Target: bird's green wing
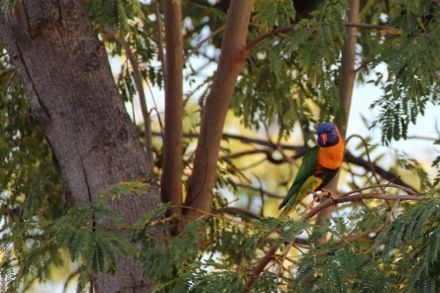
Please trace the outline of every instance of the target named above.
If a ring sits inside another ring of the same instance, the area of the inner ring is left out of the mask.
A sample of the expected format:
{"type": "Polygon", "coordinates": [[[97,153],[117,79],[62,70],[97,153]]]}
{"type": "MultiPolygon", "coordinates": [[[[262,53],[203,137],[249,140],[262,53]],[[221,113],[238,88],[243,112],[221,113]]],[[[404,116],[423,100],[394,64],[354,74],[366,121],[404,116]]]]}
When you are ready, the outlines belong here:
{"type": "Polygon", "coordinates": [[[279,210],[287,204],[291,205],[296,199],[298,195],[298,192],[301,187],[308,178],[313,175],[315,170],[317,166],[317,161],[319,149],[316,145],[304,156],[303,161],[297,174],[286,196],[281,204],[280,203],[279,210]]]}

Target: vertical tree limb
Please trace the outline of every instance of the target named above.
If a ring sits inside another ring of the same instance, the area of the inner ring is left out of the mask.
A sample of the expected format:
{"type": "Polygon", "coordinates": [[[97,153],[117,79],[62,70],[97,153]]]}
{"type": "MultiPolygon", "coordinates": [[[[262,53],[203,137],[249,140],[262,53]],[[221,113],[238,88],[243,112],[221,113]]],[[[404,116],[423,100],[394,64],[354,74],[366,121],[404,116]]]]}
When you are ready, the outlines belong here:
{"type": "MultiPolygon", "coordinates": [[[[336,122],[344,138],[346,135],[346,129],[349,116],[353,92],[355,78],[356,74],[355,67],[355,61],[357,38],[357,27],[348,27],[347,25],[346,30],[349,38],[343,44],[341,53],[342,55],[341,59],[340,78],[340,108],[343,115],[337,115],[338,118],[336,122]]],[[[348,0],[348,2],[350,9],[347,13],[347,23],[357,23],[359,15],[360,1],[358,0],[348,0]]]]}
{"type": "Polygon", "coordinates": [[[158,56],[161,63],[161,68],[162,66],[164,73],[165,71],[165,61],[163,43],[162,30],[161,19],[161,15],[158,0],[155,0],[153,4],[154,6],[156,19],[157,35],[157,36],[158,56]]]}
{"type": "Polygon", "coordinates": [[[164,147],[163,170],[161,180],[161,197],[163,202],[171,202],[170,214],[180,215],[182,202],[182,184],[181,180],[182,164],[182,154],[183,136],[182,131],[183,108],[182,85],[183,76],[182,72],[183,64],[182,20],[181,11],[181,5],[180,1],[168,0],[164,0],[165,36],[166,55],[165,62],[165,124],[164,147]]]}
{"type": "Polygon", "coordinates": [[[207,98],[202,120],[200,134],[195,154],[194,166],[192,175],[190,181],[188,196],[185,205],[192,208],[185,210],[186,215],[192,217],[199,217],[210,210],[213,197],[213,192],[216,176],[216,167],[223,128],[227,112],[233,95],[240,70],[248,55],[246,47],[246,39],[252,6],[250,0],[233,0],[230,5],[228,12],[221,50],[220,58],[217,70],[214,77],[212,88],[207,98]]]}
{"type": "MultiPolygon", "coordinates": [[[[357,40],[357,27],[346,27],[348,38],[344,43],[341,50],[342,55],[341,59],[340,78],[339,82],[340,90],[340,103],[339,112],[336,116],[335,121],[343,137],[345,138],[350,110],[356,73],[354,65],[355,65],[356,48],[357,40]]],[[[347,22],[352,23],[357,23],[359,14],[360,0],[348,0],[349,8],[347,12],[347,22]]],[[[316,220],[316,224],[320,225],[330,218],[333,207],[332,209],[328,208],[319,213],[316,220]]],[[[327,188],[335,192],[337,187],[337,183],[339,179],[339,172],[328,185],[327,188]]],[[[319,240],[321,241],[325,241],[325,235],[319,240]]]]}

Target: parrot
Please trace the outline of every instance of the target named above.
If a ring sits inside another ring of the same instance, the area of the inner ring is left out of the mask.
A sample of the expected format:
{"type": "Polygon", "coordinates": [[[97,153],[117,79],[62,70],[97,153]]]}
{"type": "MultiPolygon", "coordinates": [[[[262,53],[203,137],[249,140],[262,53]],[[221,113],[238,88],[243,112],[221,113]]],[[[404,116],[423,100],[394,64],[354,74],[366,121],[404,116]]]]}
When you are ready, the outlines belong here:
{"type": "Polygon", "coordinates": [[[302,163],[294,180],[286,196],[278,208],[283,209],[278,218],[283,218],[291,212],[295,204],[303,200],[307,195],[320,189],[326,186],[337,173],[341,165],[344,155],[345,148],[343,139],[336,125],[331,122],[325,122],[317,126],[316,130],[317,136],[317,145],[310,150],[304,157],[302,163]]]}

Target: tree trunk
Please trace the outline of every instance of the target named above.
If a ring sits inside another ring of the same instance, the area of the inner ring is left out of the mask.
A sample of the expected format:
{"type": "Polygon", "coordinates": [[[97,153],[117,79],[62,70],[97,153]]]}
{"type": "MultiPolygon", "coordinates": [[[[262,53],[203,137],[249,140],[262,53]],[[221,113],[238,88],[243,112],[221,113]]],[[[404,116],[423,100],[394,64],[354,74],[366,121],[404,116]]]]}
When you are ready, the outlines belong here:
{"type": "MultiPolygon", "coordinates": [[[[122,180],[144,178],[152,185],[146,196],[127,195],[123,200],[111,201],[108,208],[117,212],[123,219],[126,225],[132,223],[160,201],[152,166],[137,138],[134,127],[125,109],[114,82],[106,53],[95,33],[81,1],[35,1],[28,0],[15,10],[22,17],[0,15],[0,41],[6,48],[29,93],[31,119],[41,128],[49,143],[59,164],[66,190],[73,202],[95,201],[100,191],[122,180]]],[[[130,261],[119,259],[119,272],[114,276],[103,274],[92,277],[96,292],[150,292],[153,285],[144,283],[140,266],[130,261]]]]}

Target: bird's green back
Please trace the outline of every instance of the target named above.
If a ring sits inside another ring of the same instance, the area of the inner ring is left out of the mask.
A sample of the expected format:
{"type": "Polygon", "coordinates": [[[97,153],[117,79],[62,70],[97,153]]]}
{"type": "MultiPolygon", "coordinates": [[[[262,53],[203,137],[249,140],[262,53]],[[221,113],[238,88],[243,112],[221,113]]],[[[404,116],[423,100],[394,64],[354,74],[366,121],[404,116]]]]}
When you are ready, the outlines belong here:
{"type": "MultiPolygon", "coordinates": [[[[290,188],[286,196],[280,206],[280,208],[286,205],[292,206],[294,202],[296,202],[298,198],[298,192],[306,180],[311,176],[312,176],[317,166],[319,147],[315,146],[304,156],[303,161],[291,187],[290,188]]],[[[308,194],[304,195],[305,196],[308,194]]]]}

